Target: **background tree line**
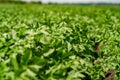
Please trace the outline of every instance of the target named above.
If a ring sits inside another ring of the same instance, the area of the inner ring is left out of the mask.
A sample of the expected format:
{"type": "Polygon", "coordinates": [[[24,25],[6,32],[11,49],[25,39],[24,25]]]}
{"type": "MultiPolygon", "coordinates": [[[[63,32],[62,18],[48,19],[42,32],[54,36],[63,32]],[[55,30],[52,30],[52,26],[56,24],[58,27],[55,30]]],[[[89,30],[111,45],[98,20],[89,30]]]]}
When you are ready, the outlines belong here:
{"type": "MultiPolygon", "coordinates": [[[[0,3],[17,3],[22,4],[26,4],[29,2],[27,2],[20,0],[0,0],[0,3]]],[[[34,4],[41,4],[42,2],[41,1],[37,1],[37,2],[32,1],[30,2],[29,3],[34,4]]]]}

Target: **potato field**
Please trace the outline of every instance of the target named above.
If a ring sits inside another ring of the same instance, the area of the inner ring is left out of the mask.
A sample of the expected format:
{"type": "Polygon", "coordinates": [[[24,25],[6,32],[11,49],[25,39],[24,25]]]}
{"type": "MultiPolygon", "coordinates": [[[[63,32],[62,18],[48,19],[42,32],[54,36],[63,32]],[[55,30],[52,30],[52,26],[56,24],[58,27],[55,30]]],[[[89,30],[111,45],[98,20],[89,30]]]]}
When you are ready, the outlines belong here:
{"type": "Polygon", "coordinates": [[[53,5],[41,4],[43,5],[35,4],[0,4],[0,80],[119,80],[120,78],[120,6],[99,6],[91,5],[87,6],[75,5],[53,5]]]}

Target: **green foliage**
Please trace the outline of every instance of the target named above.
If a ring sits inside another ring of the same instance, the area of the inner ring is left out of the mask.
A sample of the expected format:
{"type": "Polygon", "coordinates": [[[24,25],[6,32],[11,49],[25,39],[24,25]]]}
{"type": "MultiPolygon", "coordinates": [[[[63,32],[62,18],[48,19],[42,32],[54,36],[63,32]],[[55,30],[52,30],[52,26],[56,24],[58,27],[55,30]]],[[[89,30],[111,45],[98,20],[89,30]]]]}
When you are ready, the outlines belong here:
{"type": "Polygon", "coordinates": [[[120,37],[119,39],[120,30],[119,32],[120,26],[120,7],[118,6],[83,6],[51,5],[35,5],[31,4],[25,5],[13,5],[6,4],[8,5],[0,5],[0,80],[102,80],[103,77],[105,77],[105,72],[110,69],[114,69],[116,73],[114,79],[117,80],[120,78],[120,53],[119,55],[120,49],[120,37]],[[100,43],[99,49],[98,53],[94,51],[94,47],[96,43],[100,43]]]}

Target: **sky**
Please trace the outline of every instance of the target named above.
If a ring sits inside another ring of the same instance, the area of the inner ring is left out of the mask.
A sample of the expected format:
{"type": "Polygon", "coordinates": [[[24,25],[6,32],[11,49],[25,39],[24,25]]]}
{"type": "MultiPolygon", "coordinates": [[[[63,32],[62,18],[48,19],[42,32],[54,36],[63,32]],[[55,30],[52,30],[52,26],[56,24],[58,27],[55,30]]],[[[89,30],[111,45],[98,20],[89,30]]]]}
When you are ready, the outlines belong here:
{"type": "Polygon", "coordinates": [[[91,2],[94,3],[101,2],[114,3],[120,3],[120,0],[24,0],[29,2],[30,1],[42,1],[44,3],[52,2],[55,3],[87,3],[91,2]]]}

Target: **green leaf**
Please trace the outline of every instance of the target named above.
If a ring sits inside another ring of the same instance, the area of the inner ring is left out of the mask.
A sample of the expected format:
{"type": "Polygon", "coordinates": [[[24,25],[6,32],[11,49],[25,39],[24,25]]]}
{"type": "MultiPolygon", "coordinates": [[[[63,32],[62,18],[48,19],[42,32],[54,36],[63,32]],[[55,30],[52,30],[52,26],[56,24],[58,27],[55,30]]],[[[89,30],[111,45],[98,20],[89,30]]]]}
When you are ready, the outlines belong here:
{"type": "Polygon", "coordinates": [[[68,52],[72,49],[72,45],[68,42],[67,41],[68,52]]]}
{"type": "Polygon", "coordinates": [[[24,53],[22,57],[22,63],[25,65],[27,65],[29,61],[32,57],[32,51],[30,49],[26,49],[24,52],[24,53]]]}
{"type": "Polygon", "coordinates": [[[15,53],[11,55],[11,62],[13,66],[13,68],[15,71],[19,70],[19,66],[16,58],[16,54],[15,53]]]}
{"type": "Polygon", "coordinates": [[[47,57],[55,51],[55,49],[49,49],[48,52],[47,52],[43,54],[46,58],[47,57]]]}

